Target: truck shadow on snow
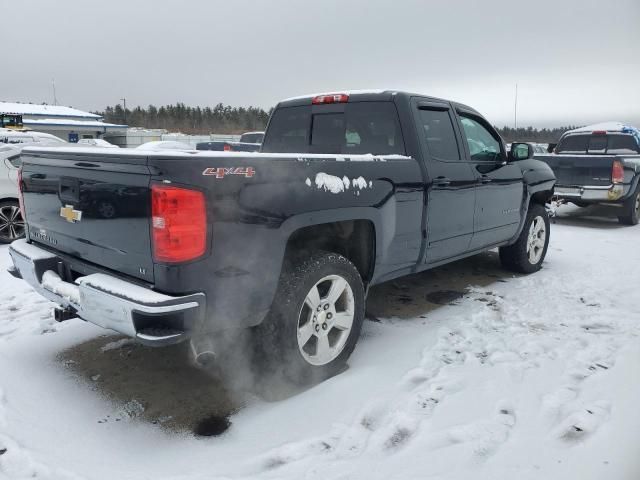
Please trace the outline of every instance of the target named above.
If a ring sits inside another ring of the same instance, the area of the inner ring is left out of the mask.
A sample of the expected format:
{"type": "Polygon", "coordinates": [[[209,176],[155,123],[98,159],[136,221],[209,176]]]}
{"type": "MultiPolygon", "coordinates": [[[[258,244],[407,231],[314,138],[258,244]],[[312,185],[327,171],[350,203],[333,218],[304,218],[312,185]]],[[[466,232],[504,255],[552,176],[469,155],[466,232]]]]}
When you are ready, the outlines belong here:
{"type": "MultiPolygon", "coordinates": [[[[105,398],[110,406],[110,412],[95,420],[99,424],[114,422],[141,421],[156,424],[169,432],[192,432],[197,435],[209,436],[223,433],[230,425],[230,417],[243,407],[248,395],[235,393],[224,377],[195,367],[189,362],[188,346],[184,344],[162,348],[147,348],[119,335],[103,335],[72,347],[59,353],[57,361],[85,386],[105,398]]],[[[488,252],[480,255],[372,287],[367,303],[367,319],[374,322],[391,317],[398,319],[428,318],[429,313],[445,305],[460,301],[471,287],[488,288],[497,282],[504,282],[514,275],[501,269],[497,252],[488,252]]],[[[366,334],[359,347],[366,347],[366,334]]]]}
{"type": "Polygon", "coordinates": [[[585,207],[579,207],[571,205],[563,205],[557,212],[557,216],[553,218],[553,222],[558,224],[570,226],[598,228],[599,229],[618,229],[629,228],[628,226],[620,224],[615,215],[616,211],[599,205],[593,205],[585,207]]]}

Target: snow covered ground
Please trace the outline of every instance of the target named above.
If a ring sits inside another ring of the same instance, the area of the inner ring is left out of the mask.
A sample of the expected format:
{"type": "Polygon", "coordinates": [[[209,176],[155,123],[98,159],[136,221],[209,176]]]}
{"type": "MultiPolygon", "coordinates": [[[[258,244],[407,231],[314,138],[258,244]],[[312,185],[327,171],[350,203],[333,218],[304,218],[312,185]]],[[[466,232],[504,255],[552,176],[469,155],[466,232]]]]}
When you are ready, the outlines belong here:
{"type": "MultiPolygon", "coordinates": [[[[0,252],[0,478],[81,479],[210,479],[214,478],[377,479],[590,479],[637,480],[640,476],[640,268],[640,227],[619,227],[616,221],[584,217],[585,212],[564,207],[552,231],[550,249],[543,271],[523,278],[500,272],[493,253],[374,288],[362,338],[345,373],[286,400],[270,403],[251,398],[231,419],[232,425],[221,437],[198,437],[148,421],[144,411],[155,408],[141,392],[173,386],[167,395],[182,395],[182,400],[166,404],[158,415],[172,416],[171,408],[198,413],[211,392],[211,403],[220,401],[210,389],[189,389],[186,370],[153,377],[154,364],[144,352],[98,328],[75,320],[56,325],[49,316],[49,304],[3,271],[9,261],[5,246],[0,252]],[[108,380],[130,375],[124,390],[108,380]],[[112,354],[113,363],[98,360],[112,354]],[[466,292],[455,301],[456,291],[466,292]]],[[[154,349],[155,358],[170,354],[154,349]]]]}

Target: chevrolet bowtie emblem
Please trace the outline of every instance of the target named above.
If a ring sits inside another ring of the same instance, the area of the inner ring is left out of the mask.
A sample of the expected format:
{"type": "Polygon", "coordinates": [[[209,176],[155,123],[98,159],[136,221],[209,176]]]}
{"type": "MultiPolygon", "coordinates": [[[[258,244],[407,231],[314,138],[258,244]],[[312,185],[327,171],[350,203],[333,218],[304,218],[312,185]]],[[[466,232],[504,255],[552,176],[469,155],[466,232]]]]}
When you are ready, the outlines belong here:
{"type": "Polygon", "coordinates": [[[82,211],[76,210],[70,204],[60,208],[60,216],[66,219],[70,223],[75,223],[81,221],[82,215],[82,211]]]}

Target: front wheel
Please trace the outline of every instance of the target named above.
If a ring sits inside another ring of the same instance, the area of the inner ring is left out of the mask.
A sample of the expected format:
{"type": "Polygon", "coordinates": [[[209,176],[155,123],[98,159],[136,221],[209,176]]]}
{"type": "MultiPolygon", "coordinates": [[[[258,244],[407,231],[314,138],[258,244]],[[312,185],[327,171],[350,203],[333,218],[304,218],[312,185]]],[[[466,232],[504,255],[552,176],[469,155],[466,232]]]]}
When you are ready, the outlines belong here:
{"type": "Polygon", "coordinates": [[[256,346],[256,363],[263,372],[280,377],[299,385],[315,383],[338,373],[343,369],[358,340],[364,316],[365,304],[363,282],[357,269],[348,259],[336,253],[316,252],[305,258],[289,259],[283,268],[277,293],[270,312],[262,324],[255,328],[254,335],[256,346]]]}
{"type": "Polygon", "coordinates": [[[543,205],[532,203],[529,208],[523,229],[517,241],[513,244],[499,249],[500,259],[504,267],[510,270],[520,273],[532,273],[540,269],[547,252],[549,240],[550,225],[548,213],[543,205]]]}

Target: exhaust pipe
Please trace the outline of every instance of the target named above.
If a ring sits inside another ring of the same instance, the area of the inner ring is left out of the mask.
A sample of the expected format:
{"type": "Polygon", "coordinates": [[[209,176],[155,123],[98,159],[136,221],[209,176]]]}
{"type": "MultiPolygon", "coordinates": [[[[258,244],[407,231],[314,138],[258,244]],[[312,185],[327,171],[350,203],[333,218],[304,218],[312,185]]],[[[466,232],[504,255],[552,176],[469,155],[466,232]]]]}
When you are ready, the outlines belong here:
{"type": "Polygon", "coordinates": [[[210,336],[202,336],[200,337],[192,338],[190,341],[191,350],[195,364],[202,368],[209,366],[214,362],[216,357],[214,343],[210,336]]]}

